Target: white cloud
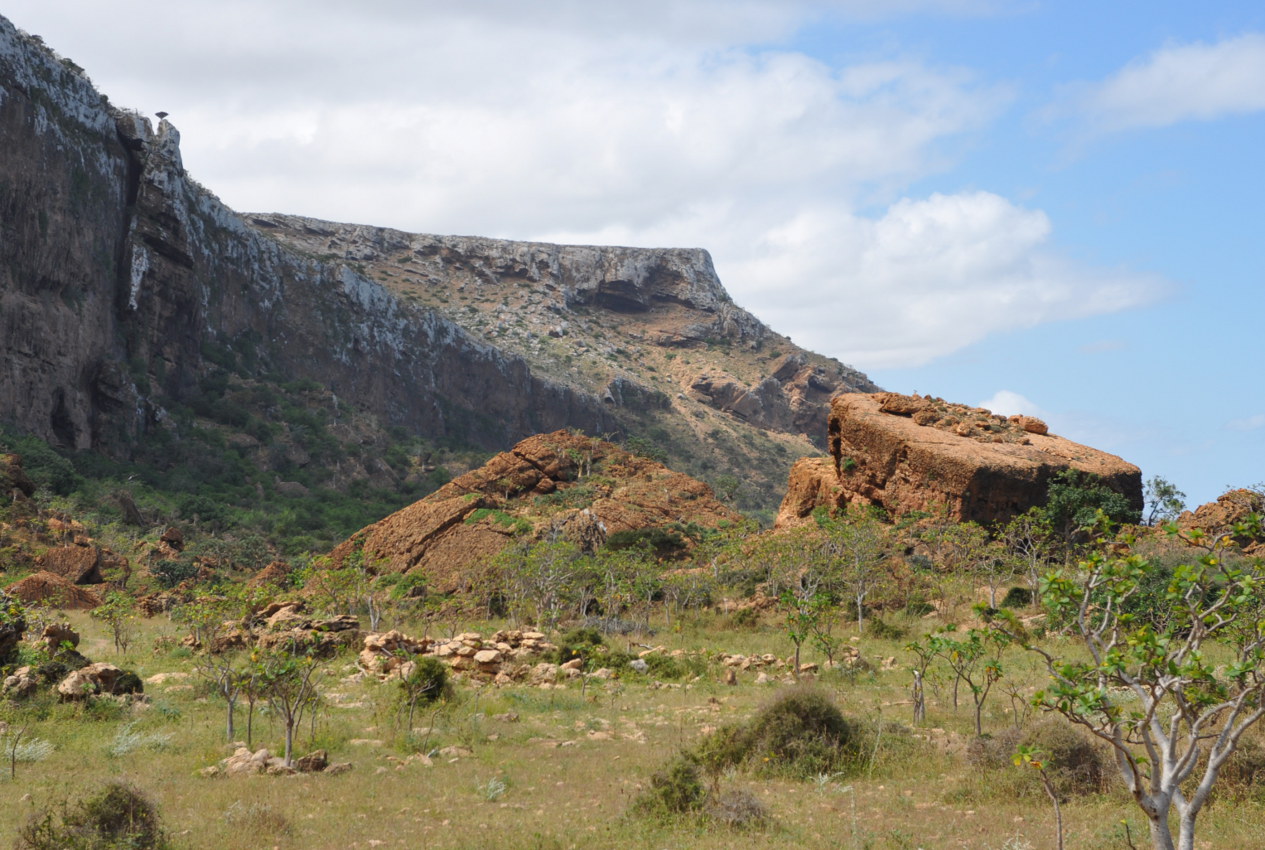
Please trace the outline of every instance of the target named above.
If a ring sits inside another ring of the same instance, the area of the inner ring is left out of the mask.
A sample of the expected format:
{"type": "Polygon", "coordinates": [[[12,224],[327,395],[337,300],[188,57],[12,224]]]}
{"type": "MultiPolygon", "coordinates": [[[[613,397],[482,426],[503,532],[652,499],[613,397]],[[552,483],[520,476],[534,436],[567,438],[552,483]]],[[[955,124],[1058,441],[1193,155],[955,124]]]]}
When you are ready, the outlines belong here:
{"type": "Polygon", "coordinates": [[[1251,416],[1235,419],[1226,423],[1225,428],[1228,430],[1245,432],[1258,430],[1265,427],[1265,414],[1257,414],[1251,416]]]}
{"type": "Polygon", "coordinates": [[[1085,88],[1074,100],[1097,132],[1111,132],[1137,128],[1157,128],[1189,120],[1206,121],[1265,109],[1265,34],[1248,33],[1212,44],[1197,43],[1167,46],[1131,63],[1105,81],[1085,88]]]}
{"type": "Polygon", "coordinates": [[[985,408],[996,414],[1007,416],[1019,414],[1033,416],[1044,419],[1048,419],[1050,414],[1021,394],[1008,390],[1003,389],[998,391],[989,399],[979,402],[977,406],[985,408]]]}
{"type": "Polygon", "coordinates": [[[991,333],[1132,308],[1160,297],[1167,289],[1160,279],[1123,271],[1089,268],[1063,259],[1047,245],[1052,225],[1042,212],[1024,209],[993,193],[977,192],[898,201],[877,219],[865,218],[837,208],[807,211],[771,233],[759,246],[763,253],[722,272],[748,293],[746,303],[779,328],[796,328],[795,341],[866,368],[917,366],[976,342],[991,333]]]}
{"type": "MultiPolygon", "coordinates": [[[[115,3],[12,0],[5,12],[34,32],[53,24],[69,41],[44,33],[53,46],[80,63],[117,104],[169,111],[182,132],[184,161],[194,176],[239,210],[278,211],[420,231],[592,243],[707,247],[734,299],[798,342],[864,368],[920,365],[996,332],[1128,308],[1156,295],[1156,280],[1064,261],[1051,245],[1048,216],[984,191],[901,199],[912,182],[952,163],[944,148],[983,131],[1010,101],[1012,92],[959,68],[937,67],[898,53],[836,68],[784,46],[795,32],[822,15],[868,15],[877,5],[859,0],[617,0],[557,0],[542,4],[495,0],[473,4],[396,0],[351,4],[322,0],[191,0],[178,4],[125,0],[115,3]],[[146,38],[136,36],[135,20],[146,20],[146,38]]],[[[885,13],[981,14],[1001,5],[990,0],[904,0],[883,6],[885,13]]]]}

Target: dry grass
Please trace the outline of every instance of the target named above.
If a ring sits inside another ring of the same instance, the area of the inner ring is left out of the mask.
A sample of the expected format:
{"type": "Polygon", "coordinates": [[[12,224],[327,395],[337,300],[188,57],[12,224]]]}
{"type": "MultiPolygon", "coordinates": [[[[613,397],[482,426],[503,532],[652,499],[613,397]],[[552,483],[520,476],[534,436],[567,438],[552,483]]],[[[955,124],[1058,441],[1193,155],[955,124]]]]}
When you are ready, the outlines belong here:
{"type": "MultiPolygon", "coordinates": [[[[340,776],[203,778],[196,772],[226,756],[222,703],[187,678],[149,687],[146,709],[88,708],[41,701],[21,709],[0,705],[0,719],[26,725],[26,735],[52,742],[55,751],[39,762],[18,763],[16,784],[1,780],[0,846],[11,846],[19,824],[38,809],[121,777],[152,795],[178,848],[309,850],[362,847],[493,848],[794,848],[798,850],[872,848],[1053,848],[1049,804],[1038,794],[1016,793],[1018,778],[1006,768],[980,769],[964,757],[971,727],[969,698],[953,713],[950,681],[933,683],[925,727],[899,731],[911,719],[905,668],[848,675],[831,672],[818,683],[850,717],[880,730],[855,774],[798,781],[734,773],[724,779],[726,792],[744,794],[743,807],[767,809],[770,822],[757,831],[631,817],[629,805],[668,758],[722,725],[749,719],[776,688],[754,685],[754,674],[740,674],[738,687],[724,686],[718,667],[697,682],[663,689],[643,680],[552,690],[460,686],[455,704],[419,714],[416,725],[432,729],[409,736],[395,727],[391,688],[349,679],[349,658],[328,666],[321,682],[330,699],[313,736],[305,724],[298,749],[327,748],[333,761],[352,761],[356,769],[340,776]],[[163,737],[166,746],[108,754],[120,731],[163,737]],[[467,748],[469,755],[439,755],[448,746],[467,748]],[[432,755],[409,757],[420,746],[432,755]]],[[[1136,842],[1146,836],[1134,805],[1118,791],[1075,798],[1064,807],[1068,846],[1089,850],[1124,847],[1122,820],[1128,819],[1136,842]]],[[[119,660],[99,624],[72,613],[87,656],[135,669],[142,676],[192,670],[191,659],[179,652],[154,653],[144,648],[174,627],[155,619],[129,656],[119,660]]],[[[1257,830],[1265,808],[1248,794],[1212,806],[1201,818],[1200,837],[1210,847],[1262,847],[1257,830]]],[[[788,646],[773,626],[750,632],[721,632],[706,620],[654,639],[673,647],[787,655],[788,646]]],[[[986,728],[1000,730],[1015,721],[1011,703],[998,692],[985,710],[986,728]]],[[[1042,681],[1036,667],[1017,654],[1007,663],[1007,675],[1033,689],[1042,681]]],[[[900,642],[863,639],[858,644],[868,658],[905,657],[900,642]]],[[[280,725],[256,718],[256,744],[279,745],[280,725]]],[[[934,625],[915,621],[901,624],[918,633],[934,625]]]]}

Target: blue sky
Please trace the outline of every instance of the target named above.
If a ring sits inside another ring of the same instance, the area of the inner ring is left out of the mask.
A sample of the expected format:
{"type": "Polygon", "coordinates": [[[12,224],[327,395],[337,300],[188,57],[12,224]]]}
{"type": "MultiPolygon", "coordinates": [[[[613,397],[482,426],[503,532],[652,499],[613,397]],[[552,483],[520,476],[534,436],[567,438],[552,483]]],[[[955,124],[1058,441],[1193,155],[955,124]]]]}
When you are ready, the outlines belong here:
{"type": "Polygon", "coordinates": [[[734,299],[797,342],[855,365],[887,388],[1044,416],[1055,433],[1113,452],[1184,489],[1193,505],[1265,479],[1265,397],[1256,381],[1257,327],[1265,313],[1265,255],[1256,208],[1265,194],[1265,4],[1250,2],[1072,2],[1061,0],[487,0],[459,4],[434,0],[183,0],[8,0],[3,14],[82,66],[117,105],[172,113],[189,171],[237,210],[280,211],[429,232],[585,243],[707,247],[734,299]]]}

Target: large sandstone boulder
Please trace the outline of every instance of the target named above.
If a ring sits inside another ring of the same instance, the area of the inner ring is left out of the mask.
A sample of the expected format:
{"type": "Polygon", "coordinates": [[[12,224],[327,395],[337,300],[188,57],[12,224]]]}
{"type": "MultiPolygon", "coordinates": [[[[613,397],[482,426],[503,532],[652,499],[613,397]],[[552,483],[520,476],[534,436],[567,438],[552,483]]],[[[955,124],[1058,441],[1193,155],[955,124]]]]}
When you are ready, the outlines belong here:
{"type": "Polygon", "coordinates": [[[137,676],[106,662],[96,662],[73,671],[58,684],[57,691],[62,700],[67,701],[81,700],[94,695],[109,694],[140,693],[144,688],[137,676]]]}
{"type": "Polygon", "coordinates": [[[587,550],[600,546],[610,534],[691,522],[708,528],[740,521],[742,517],[718,501],[706,484],[606,442],[564,431],[530,437],[477,469],[459,477],[431,495],[362,530],[334,550],[330,560],[336,567],[358,550],[382,572],[422,572],[431,591],[450,592],[467,589],[474,576],[473,568],[524,536],[528,539],[556,531],[587,550]]]}
{"type": "Polygon", "coordinates": [[[840,395],[832,403],[829,427],[830,457],[803,459],[795,464],[777,522],[779,527],[796,525],[819,506],[876,505],[895,517],[915,510],[931,512],[947,511],[950,520],[985,522],[1003,521],[1045,501],[1050,480],[1065,468],[1100,476],[1107,485],[1126,496],[1135,509],[1142,509],[1141,470],[1116,456],[1049,434],[1045,423],[1032,417],[996,415],[985,409],[953,404],[929,397],[880,393],[840,395]]]}

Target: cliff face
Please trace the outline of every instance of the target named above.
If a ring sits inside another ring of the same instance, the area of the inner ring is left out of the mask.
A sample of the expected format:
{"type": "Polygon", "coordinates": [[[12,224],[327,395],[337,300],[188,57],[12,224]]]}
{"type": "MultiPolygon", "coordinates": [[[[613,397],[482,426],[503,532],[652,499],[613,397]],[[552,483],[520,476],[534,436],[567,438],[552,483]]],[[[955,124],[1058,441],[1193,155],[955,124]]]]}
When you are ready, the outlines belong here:
{"type": "Polygon", "coordinates": [[[15,424],[65,447],[119,449],[162,424],[165,403],[188,396],[215,350],[249,358],[257,371],[318,380],[350,402],[372,408],[387,422],[434,436],[460,436],[485,445],[568,424],[600,432],[614,425],[599,400],[533,374],[522,359],[494,349],[433,312],[410,306],[343,264],[328,264],[302,255],[255,231],[184,174],[176,129],[164,119],[155,132],[147,119],[112,108],[81,74],[0,20],[0,133],[6,153],[0,164],[0,209],[4,210],[0,265],[4,367],[0,377],[0,405],[15,424]]]}
{"type": "Polygon", "coordinates": [[[196,407],[209,374],[230,372],[238,383],[318,381],[331,403],[363,412],[379,427],[496,450],[534,433],[570,427],[599,435],[649,434],[674,462],[698,463],[694,470],[774,482],[784,474],[783,459],[825,446],[825,407],[834,392],[874,389],[860,373],[794,346],[731,302],[704,251],[571,247],[472,238],[426,236],[277,215],[237,215],[184,173],[176,127],[112,107],[76,66],[0,20],[0,418],[66,449],[97,449],[122,457],[153,436],[169,438],[179,429],[171,411],[196,407]]]}
{"type": "Polygon", "coordinates": [[[1042,421],[1026,416],[1003,417],[987,411],[928,397],[883,393],[870,395],[846,394],[833,399],[829,425],[831,458],[805,458],[794,466],[777,525],[794,526],[819,506],[838,508],[849,504],[878,505],[894,517],[916,510],[934,514],[944,509],[951,520],[985,523],[1003,521],[1045,502],[1052,478],[1064,469],[1097,475],[1110,487],[1126,496],[1134,509],[1142,509],[1141,470],[1118,457],[1050,434],[1042,421]]]}

